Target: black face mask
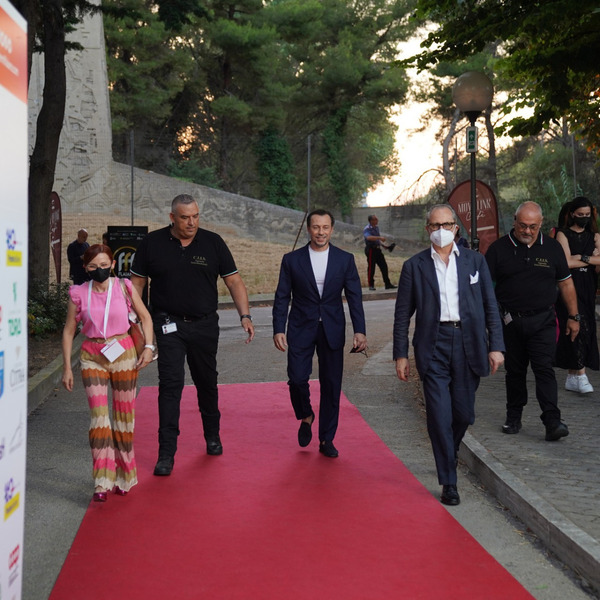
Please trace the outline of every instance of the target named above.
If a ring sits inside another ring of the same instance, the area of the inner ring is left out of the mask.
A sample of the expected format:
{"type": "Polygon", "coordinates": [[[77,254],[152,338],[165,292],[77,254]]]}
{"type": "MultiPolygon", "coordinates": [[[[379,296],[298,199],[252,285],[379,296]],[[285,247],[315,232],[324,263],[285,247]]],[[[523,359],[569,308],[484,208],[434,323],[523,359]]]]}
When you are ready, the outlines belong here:
{"type": "Polygon", "coordinates": [[[590,220],[590,217],[586,217],[574,216],[573,219],[574,223],[578,226],[584,228],[587,226],[590,220]]]}
{"type": "Polygon", "coordinates": [[[88,272],[91,279],[99,283],[106,281],[110,277],[111,267],[105,268],[98,268],[94,270],[88,272]]]}

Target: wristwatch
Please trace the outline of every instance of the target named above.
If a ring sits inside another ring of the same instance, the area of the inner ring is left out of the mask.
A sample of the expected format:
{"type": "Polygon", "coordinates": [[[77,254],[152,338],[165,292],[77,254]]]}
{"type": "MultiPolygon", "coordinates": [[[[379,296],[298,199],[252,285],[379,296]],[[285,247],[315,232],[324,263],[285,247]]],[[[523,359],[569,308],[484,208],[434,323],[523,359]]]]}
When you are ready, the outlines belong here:
{"type": "Polygon", "coordinates": [[[240,316],[240,321],[244,319],[245,318],[250,319],[248,320],[252,321],[252,319],[251,315],[248,314],[244,314],[240,316]]]}
{"type": "Polygon", "coordinates": [[[580,260],[585,263],[589,265],[590,257],[587,255],[582,254],[580,260]]]}
{"type": "Polygon", "coordinates": [[[568,320],[573,320],[579,322],[581,319],[581,317],[579,313],[578,313],[574,315],[568,315],[568,320]]]}
{"type": "Polygon", "coordinates": [[[147,344],[143,347],[145,348],[149,348],[153,353],[156,349],[156,346],[152,344],[147,344]]]}

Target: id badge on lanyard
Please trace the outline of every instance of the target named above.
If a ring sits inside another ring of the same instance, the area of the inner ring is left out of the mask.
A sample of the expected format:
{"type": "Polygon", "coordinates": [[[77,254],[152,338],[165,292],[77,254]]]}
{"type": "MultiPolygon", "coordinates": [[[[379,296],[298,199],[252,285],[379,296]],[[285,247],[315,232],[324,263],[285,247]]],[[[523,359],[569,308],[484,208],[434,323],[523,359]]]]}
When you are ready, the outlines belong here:
{"type": "MultiPolygon", "coordinates": [[[[112,294],[113,278],[109,279],[109,285],[105,307],[103,325],[103,329],[101,330],[94,321],[90,311],[92,287],[92,281],[89,282],[88,289],[88,303],[87,307],[88,317],[93,324],[100,330],[102,337],[106,340],[106,332],[112,294]]],[[[106,344],[101,350],[102,354],[106,357],[109,362],[113,362],[126,351],[125,350],[118,340],[113,340],[106,344]]]]}

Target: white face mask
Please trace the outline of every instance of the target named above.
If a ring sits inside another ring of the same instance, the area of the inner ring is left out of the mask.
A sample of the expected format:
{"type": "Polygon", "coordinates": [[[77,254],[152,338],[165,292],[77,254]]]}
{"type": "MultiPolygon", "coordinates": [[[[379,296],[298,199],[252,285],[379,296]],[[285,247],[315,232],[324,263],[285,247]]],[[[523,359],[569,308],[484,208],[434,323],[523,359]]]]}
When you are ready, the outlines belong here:
{"type": "Polygon", "coordinates": [[[442,248],[447,246],[454,241],[455,236],[454,227],[452,230],[448,230],[441,228],[437,230],[430,233],[430,238],[431,242],[437,246],[442,248]]]}

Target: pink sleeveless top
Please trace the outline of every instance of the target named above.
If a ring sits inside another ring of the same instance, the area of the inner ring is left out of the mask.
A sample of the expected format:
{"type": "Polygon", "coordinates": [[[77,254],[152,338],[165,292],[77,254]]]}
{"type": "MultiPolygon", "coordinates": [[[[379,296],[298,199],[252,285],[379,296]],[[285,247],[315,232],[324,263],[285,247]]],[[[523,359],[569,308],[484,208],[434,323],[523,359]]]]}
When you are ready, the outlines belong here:
{"type": "MultiPolygon", "coordinates": [[[[89,308],[88,312],[88,287],[92,282],[87,282],[69,288],[69,295],[76,307],[76,320],[82,323],[81,331],[87,338],[107,338],[126,333],[130,326],[129,317],[129,304],[126,299],[118,278],[111,278],[113,283],[109,311],[106,328],[106,332],[103,333],[105,309],[109,291],[99,293],[92,290],[89,308]]],[[[129,293],[132,293],[132,285],[130,279],[122,279],[129,293]]]]}

